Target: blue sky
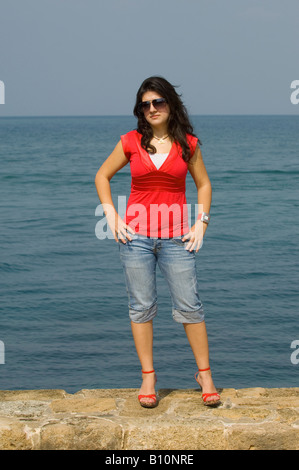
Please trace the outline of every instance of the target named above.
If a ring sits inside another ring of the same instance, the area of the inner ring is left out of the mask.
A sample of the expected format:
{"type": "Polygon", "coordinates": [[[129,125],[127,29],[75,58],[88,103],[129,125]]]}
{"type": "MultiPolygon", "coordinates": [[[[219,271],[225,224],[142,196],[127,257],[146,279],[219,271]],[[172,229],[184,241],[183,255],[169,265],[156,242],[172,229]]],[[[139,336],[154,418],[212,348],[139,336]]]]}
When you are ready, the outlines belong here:
{"type": "Polygon", "coordinates": [[[299,43],[299,0],[293,0],[143,0],[1,0],[0,13],[0,79],[5,85],[5,104],[0,104],[0,116],[47,115],[122,115],[131,114],[137,90],[144,78],[153,75],[162,75],[179,88],[190,114],[298,114],[299,106],[290,102],[291,82],[299,79],[298,55],[299,43]]]}

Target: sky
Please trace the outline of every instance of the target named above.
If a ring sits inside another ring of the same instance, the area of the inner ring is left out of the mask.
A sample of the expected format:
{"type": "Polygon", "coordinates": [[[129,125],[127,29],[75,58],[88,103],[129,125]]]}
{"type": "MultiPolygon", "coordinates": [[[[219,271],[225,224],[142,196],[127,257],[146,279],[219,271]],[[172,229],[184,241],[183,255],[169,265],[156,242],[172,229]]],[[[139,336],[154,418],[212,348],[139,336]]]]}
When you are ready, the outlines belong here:
{"type": "Polygon", "coordinates": [[[161,75],[176,86],[190,114],[299,114],[299,105],[291,102],[291,83],[299,79],[299,0],[31,0],[1,0],[0,11],[0,95],[1,116],[131,115],[137,91],[143,80],[151,75],[161,75]]]}

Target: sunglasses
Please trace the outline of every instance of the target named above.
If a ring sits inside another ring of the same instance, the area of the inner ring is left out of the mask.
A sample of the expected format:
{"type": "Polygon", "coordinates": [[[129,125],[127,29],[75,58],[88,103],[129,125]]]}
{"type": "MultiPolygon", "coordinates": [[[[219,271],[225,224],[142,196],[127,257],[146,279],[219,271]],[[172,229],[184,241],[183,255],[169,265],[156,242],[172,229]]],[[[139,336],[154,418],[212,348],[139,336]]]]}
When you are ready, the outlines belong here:
{"type": "Polygon", "coordinates": [[[160,98],[149,101],[144,101],[139,104],[139,108],[144,112],[148,112],[150,109],[152,103],[154,107],[157,111],[160,111],[164,109],[167,103],[167,101],[163,98],[160,98]]]}

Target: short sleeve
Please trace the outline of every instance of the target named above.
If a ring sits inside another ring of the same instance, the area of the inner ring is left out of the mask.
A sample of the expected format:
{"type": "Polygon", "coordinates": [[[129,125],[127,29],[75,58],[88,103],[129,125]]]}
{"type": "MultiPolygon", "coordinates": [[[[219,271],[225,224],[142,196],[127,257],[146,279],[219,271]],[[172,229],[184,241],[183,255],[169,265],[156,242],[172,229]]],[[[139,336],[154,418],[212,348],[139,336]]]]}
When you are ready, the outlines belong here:
{"type": "Polygon", "coordinates": [[[128,134],[124,134],[126,135],[121,135],[121,143],[122,141],[123,150],[125,155],[128,159],[130,162],[131,152],[129,142],[130,139],[129,138],[128,134]]]}
{"type": "Polygon", "coordinates": [[[187,137],[188,145],[189,145],[191,154],[190,153],[190,157],[191,159],[194,154],[199,141],[197,137],[189,134],[187,137]]]}

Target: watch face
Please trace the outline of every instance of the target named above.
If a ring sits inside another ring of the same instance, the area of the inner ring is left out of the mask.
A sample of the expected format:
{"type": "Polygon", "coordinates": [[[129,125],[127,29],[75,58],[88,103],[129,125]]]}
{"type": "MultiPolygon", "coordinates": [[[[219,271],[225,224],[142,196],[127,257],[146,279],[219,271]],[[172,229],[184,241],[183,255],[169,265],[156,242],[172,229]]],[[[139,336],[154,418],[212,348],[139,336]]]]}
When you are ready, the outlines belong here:
{"type": "Polygon", "coordinates": [[[210,218],[209,214],[205,213],[202,213],[201,216],[202,217],[198,216],[198,220],[199,220],[208,224],[210,220],[210,218]]]}

